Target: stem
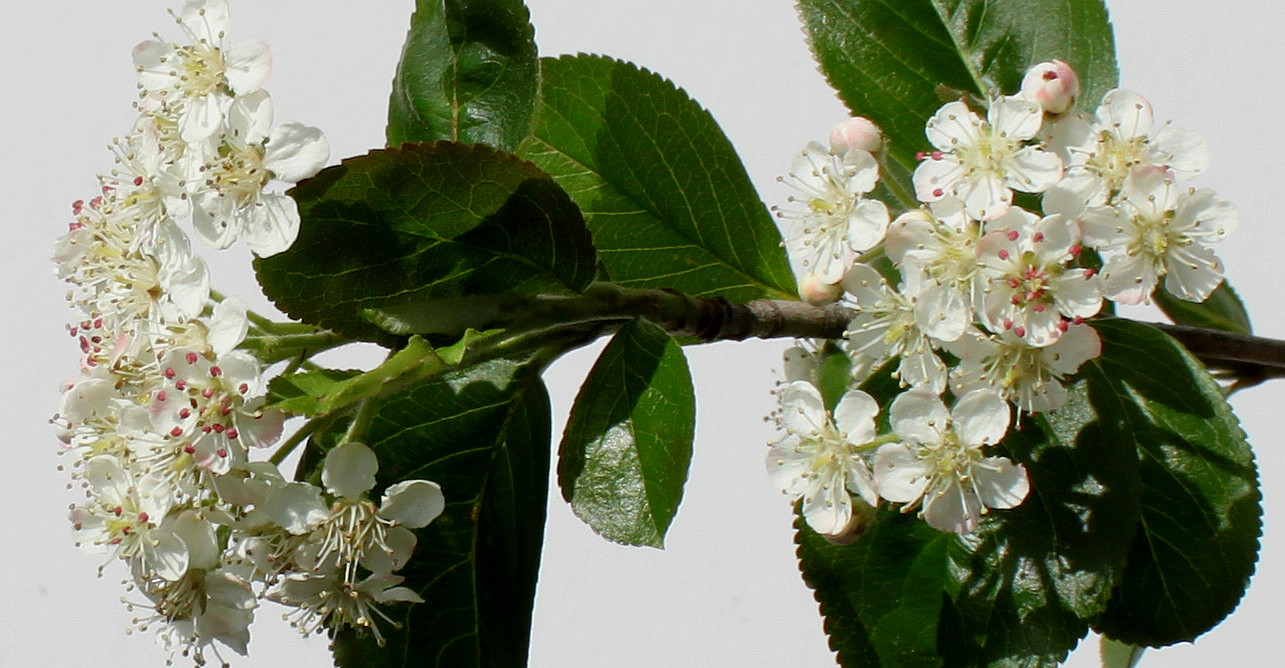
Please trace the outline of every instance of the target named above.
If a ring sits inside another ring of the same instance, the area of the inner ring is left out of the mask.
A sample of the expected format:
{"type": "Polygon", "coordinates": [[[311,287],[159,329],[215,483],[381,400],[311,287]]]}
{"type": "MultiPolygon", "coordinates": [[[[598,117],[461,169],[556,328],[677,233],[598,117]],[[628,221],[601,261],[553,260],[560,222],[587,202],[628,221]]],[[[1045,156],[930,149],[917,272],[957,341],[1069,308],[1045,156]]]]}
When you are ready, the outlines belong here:
{"type": "Polygon", "coordinates": [[[282,360],[301,356],[306,357],[324,350],[348,343],[351,339],[327,330],[320,330],[304,325],[298,333],[252,335],[245,338],[240,347],[254,352],[256,357],[264,363],[268,364],[282,360]]]}

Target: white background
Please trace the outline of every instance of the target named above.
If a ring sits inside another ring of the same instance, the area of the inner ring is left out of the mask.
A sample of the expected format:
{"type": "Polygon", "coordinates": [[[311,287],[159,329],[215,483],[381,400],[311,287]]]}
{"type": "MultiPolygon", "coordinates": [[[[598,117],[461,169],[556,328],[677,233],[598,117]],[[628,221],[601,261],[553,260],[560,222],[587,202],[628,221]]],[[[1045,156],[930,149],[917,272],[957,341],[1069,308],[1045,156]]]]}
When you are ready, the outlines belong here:
{"type": "MultiPolygon", "coordinates": [[[[95,578],[96,559],[74,549],[65,509],[77,496],[68,490],[47,418],[56,410],[58,382],[75,372],[76,347],[62,333],[67,314],[49,262],[50,245],[69,220],[69,202],[93,195],[95,173],[111,166],[105,143],[129,127],[134,84],[129,50],[154,30],[174,31],[159,0],[0,2],[0,202],[6,239],[1,245],[0,389],[5,464],[0,484],[0,666],[161,666],[166,658],[147,637],[127,637],[119,568],[95,578]]],[[[537,603],[531,664],[538,667],[833,666],[814,602],[795,571],[789,507],[765,478],[761,456],[774,431],[765,423],[781,342],[713,345],[691,353],[700,411],[689,488],[664,552],[609,545],[580,524],[553,492],[537,603]]],[[[1219,250],[1262,335],[1285,337],[1279,269],[1284,255],[1281,212],[1282,10],[1268,0],[1213,2],[1191,0],[1112,0],[1123,83],[1150,98],[1159,117],[1207,134],[1214,165],[1199,181],[1240,205],[1243,226],[1219,250]]],[[[811,63],[791,2],[734,0],[529,0],[541,53],[599,52],[634,61],[670,77],[710,109],[741,153],[766,202],[785,198],[774,178],[807,140],[822,139],[845,113],[811,63]]],[[[260,37],[272,45],[277,65],[269,85],[281,120],[293,119],[324,128],[338,158],[380,145],[388,86],[413,2],[385,0],[233,0],[233,39],[260,37]]],[[[1285,384],[1277,381],[1234,398],[1259,459],[1267,506],[1261,563],[1247,597],[1228,622],[1192,644],[1148,654],[1143,666],[1269,665],[1284,606],[1283,562],[1281,489],[1285,482],[1281,413],[1285,384]]],[[[239,666],[329,665],[324,639],[300,640],[263,607],[248,658],[233,661],[239,666]]],[[[565,412],[593,356],[586,351],[558,363],[551,373],[555,416],[565,412]]],[[[253,296],[243,250],[215,262],[215,284],[228,293],[253,296]]],[[[1094,643],[1086,643],[1070,665],[1094,666],[1094,643]]]]}

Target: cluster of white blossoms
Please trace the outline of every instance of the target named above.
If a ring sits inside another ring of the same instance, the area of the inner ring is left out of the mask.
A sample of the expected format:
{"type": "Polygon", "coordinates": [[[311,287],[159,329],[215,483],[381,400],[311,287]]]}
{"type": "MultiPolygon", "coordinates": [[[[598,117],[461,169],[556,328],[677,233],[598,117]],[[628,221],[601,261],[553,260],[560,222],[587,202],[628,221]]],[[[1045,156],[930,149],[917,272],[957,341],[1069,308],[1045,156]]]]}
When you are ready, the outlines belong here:
{"type": "Polygon", "coordinates": [[[818,388],[815,345],[790,350],[778,421],[786,436],[772,446],[767,459],[773,482],[793,499],[801,498],[804,517],[817,532],[837,537],[863,524],[881,499],[919,513],[935,529],[964,533],[974,531],[986,510],[1019,506],[1030,489],[1026,469],[1007,458],[989,454],[1018,414],[1056,410],[1066,401],[1065,380],[1101,351],[1097,332],[1084,321],[1100,313],[1104,298],[1123,304],[1147,302],[1160,285],[1178,299],[1203,302],[1222,281],[1223,267],[1211,247],[1237,225],[1236,209],[1211,191],[1179,185],[1181,180],[1204,171],[1208,158],[1204,140],[1194,133],[1155,123],[1147,100],[1124,88],[1107,92],[1092,118],[1072,110],[1080,85],[1069,65],[1054,60],[1030,68],[1017,95],[993,97],[982,112],[963,100],[946,103],[926,123],[926,137],[933,150],[922,152],[911,179],[918,207],[891,219],[884,204],[866,197],[878,184],[882,134],[869,120],[854,117],[835,127],[828,150],[815,142],[804,149],[783,181],[802,195],[789,198],[799,205],[777,213],[787,225],[784,241],[799,277],[801,297],[814,304],[841,303],[855,312],[842,342],[852,368],[850,388],[829,412],[818,388]],[[856,387],[888,362],[904,390],[888,407],[889,434],[876,432],[879,403],[856,387]],[[1017,201],[1039,203],[1039,214],[1016,204],[1014,192],[1029,193],[1017,201]],[[882,256],[889,260],[883,270],[859,260],[882,256]]]}
{"type": "Polygon", "coordinates": [[[286,480],[270,462],[252,461],[251,452],[279,441],[286,414],[265,407],[267,387],[261,362],[239,347],[251,329],[245,306],[234,298],[213,300],[206,263],[193,251],[187,231],[219,250],[241,239],[260,257],[287,250],[296,236],[300,219],[293,200],[270,186],[311,177],[328,161],[329,148],[320,130],[295,123],[273,124],[271,97],[261,87],[271,67],[268,47],[258,40],[226,43],[229,21],[227,0],[192,0],[174,16],[182,37],[174,43],[157,35],[134,49],[140,89],[137,121],[127,136],[112,143],[116,166],[100,178],[100,194],[73,206],[74,221],[54,249],[58,273],[69,285],[67,299],[78,315],[68,331],[80,348],[79,375],[66,382],[54,424],[86,497],[69,512],[80,547],[127,563],[130,608],[149,610],[134,621],[139,630],[156,628],[161,645],[205,665],[208,653],[222,661],[214,641],[244,655],[255,608],[264,596],[297,608],[292,617],[306,631],[349,626],[373,627],[381,602],[420,600],[393,572],[405,564],[416,543],[411,529],[426,526],[444,507],[441,489],[429,481],[407,481],[389,488],[378,506],[366,496],[374,484],[375,456],[367,446],[351,442],[334,449],[325,461],[323,488],[286,480]]]}

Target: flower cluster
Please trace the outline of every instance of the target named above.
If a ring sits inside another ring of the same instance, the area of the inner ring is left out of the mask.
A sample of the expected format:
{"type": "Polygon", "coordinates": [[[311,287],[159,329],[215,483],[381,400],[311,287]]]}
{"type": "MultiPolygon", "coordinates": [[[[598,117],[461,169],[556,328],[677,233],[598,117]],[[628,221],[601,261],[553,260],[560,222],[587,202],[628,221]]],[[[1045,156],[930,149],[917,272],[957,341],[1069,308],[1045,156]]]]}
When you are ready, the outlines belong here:
{"type": "Polygon", "coordinates": [[[972,532],[988,508],[1013,508],[1024,500],[1030,485],[1024,467],[987,450],[1001,442],[1012,420],[1010,403],[1020,414],[1054,410],[1066,402],[1065,380],[1101,351],[1097,332],[1085,321],[1101,312],[1104,298],[1124,305],[1146,302],[1160,285],[1179,300],[1202,301],[1222,282],[1222,265],[1210,247],[1237,226],[1236,209],[1209,190],[1179,186],[1179,181],[1204,170],[1208,154],[1199,135],[1165,125],[1156,128],[1148,102],[1124,88],[1107,92],[1093,117],[1073,111],[1080,84],[1069,65],[1055,60],[1030,68],[1017,95],[988,99],[984,113],[963,100],[946,103],[925,124],[931,150],[920,153],[911,181],[920,206],[890,220],[883,204],[866,198],[879,179],[880,132],[866,119],[849,119],[834,129],[829,150],[811,143],[783,181],[803,195],[789,200],[805,205],[777,213],[790,224],[785,244],[800,275],[800,296],[813,303],[839,302],[854,312],[843,345],[852,365],[851,386],[829,412],[821,398],[812,353],[800,347],[791,351],[778,421],[786,435],[769,450],[768,463],[775,485],[803,504],[803,515],[817,532],[841,536],[882,500],[917,510],[929,524],[943,531],[972,532]],[[880,406],[856,386],[890,362],[904,391],[887,407],[891,433],[879,435],[874,427],[880,406]],[[862,260],[882,255],[888,262],[883,271],[862,260]],[[1040,202],[1038,214],[1015,202],[1040,202]]]}
{"type": "Polygon", "coordinates": [[[235,298],[215,298],[205,262],[193,251],[188,232],[218,250],[241,239],[260,257],[282,252],[294,241],[300,220],[293,200],[270,186],[310,177],[328,161],[329,147],[319,130],[295,123],[273,124],[272,101],[262,86],[272,64],[267,46],[255,40],[230,43],[227,0],[192,0],[174,17],[182,37],[175,43],[156,35],[133,50],[139,77],[138,117],[129,134],[111,144],[116,166],[100,177],[100,192],[89,201],[76,201],[69,230],[55,245],[55,261],[77,321],[67,328],[80,350],[79,376],[66,382],[54,424],[86,497],[69,511],[80,547],[127,563],[131,589],[142,595],[130,607],[150,610],[134,621],[141,630],[157,626],[160,644],[203,665],[216,642],[244,655],[257,602],[264,596],[295,606],[305,629],[372,626],[382,602],[419,600],[393,573],[407,561],[416,539],[409,529],[426,526],[444,507],[440,489],[429,481],[408,481],[388,488],[379,507],[366,497],[374,482],[374,453],[356,442],[335,448],[325,462],[325,489],[286,481],[271,463],[252,461],[252,451],[278,442],[286,415],[267,406],[263,365],[252,353],[239,349],[251,328],[245,305],[235,298]]]}

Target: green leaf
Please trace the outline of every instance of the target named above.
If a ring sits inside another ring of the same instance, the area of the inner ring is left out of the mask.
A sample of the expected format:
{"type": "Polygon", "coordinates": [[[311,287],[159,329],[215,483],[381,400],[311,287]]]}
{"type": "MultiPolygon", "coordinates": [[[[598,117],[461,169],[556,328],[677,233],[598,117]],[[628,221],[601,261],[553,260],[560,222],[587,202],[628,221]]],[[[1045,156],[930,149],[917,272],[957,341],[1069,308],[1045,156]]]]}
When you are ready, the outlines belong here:
{"type": "Polygon", "coordinates": [[[525,666],[545,517],[551,431],[548,396],[535,371],[517,362],[500,360],[459,371],[415,388],[377,406],[366,439],[381,461],[376,490],[403,479],[428,479],[440,483],[447,502],[444,514],[416,533],[419,541],[411,561],[399,573],[426,602],[385,608],[400,628],[380,623],[388,644],[380,649],[371,635],[345,629],[335,638],[335,662],[343,668],[402,668],[427,666],[449,668],[525,666]]]}
{"type": "Polygon", "coordinates": [[[513,152],[529,132],[539,92],[539,62],[528,12],[522,0],[418,0],[394,80],[389,107],[388,144],[395,147],[407,142],[429,142],[443,139],[468,143],[482,143],[513,152]]]}
{"type": "Polygon", "coordinates": [[[948,578],[947,552],[955,537],[932,529],[915,517],[885,509],[864,533],[851,545],[837,545],[812,531],[801,517],[795,519],[796,539],[802,575],[820,605],[831,648],[838,653],[840,666],[884,666],[895,668],[943,665],[937,650],[937,624],[943,601],[942,592],[948,578]]]}
{"type": "Polygon", "coordinates": [[[694,394],[685,356],[680,346],[659,327],[641,318],[621,328],[599,357],[575,400],[559,451],[558,478],[563,495],[580,518],[604,538],[625,544],[663,547],[663,539],[680,503],[690,461],[695,420],[694,394]]]}
{"type": "Polygon", "coordinates": [[[458,336],[468,328],[483,329],[504,295],[564,294],[580,291],[593,280],[596,260],[589,232],[576,206],[551,178],[529,163],[486,147],[439,142],[376,151],[327,169],[292,190],[302,219],[298,238],[288,251],[255,261],[260,283],[277,307],[294,318],[333,329],[351,337],[389,343],[397,340],[364,318],[368,310],[418,301],[428,306],[420,313],[432,327],[422,333],[458,336]]]}
{"type": "Polygon", "coordinates": [[[275,377],[270,382],[268,395],[264,407],[282,410],[292,414],[310,417],[325,412],[322,407],[323,399],[341,385],[362,373],[354,370],[319,369],[275,377]]]}
{"type": "Polygon", "coordinates": [[[1246,307],[1225,279],[1204,302],[1196,303],[1178,299],[1163,289],[1155,290],[1154,299],[1157,304],[1176,324],[1214,329],[1248,335],[1253,334],[1246,307]]]}
{"type": "Polygon", "coordinates": [[[1192,640],[1219,622],[1236,607],[1254,570],[1261,527],[1261,496],[1251,449],[1222,392],[1199,362],[1173,339],[1149,326],[1122,319],[1097,323],[1103,342],[1102,371],[1117,381],[1130,409],[1129,418],[1138,446],[1143,487],[1141,520],[1123,577],[1106,612],[1095,625],[1095,629],[1116,640],[1135,645],[1158,646],[1192,640]]]}
{"type": "Polygon", "coordinates": [[[722,297],[741,302],[763,297],[796,298],[794,279],[781,246],[781,235],[752,185],[733,147],[709,113],[666,79],[630,64],[599,56],[578,55],[543,60],[542,107],[531,138],[525,142],[520,152],[554,177],[584,211],[609,280],[628,287],[671,288],[702,297],[722,297]]]}
{"type": "Polygon", "coordinates": [[[1134,668],[1140,662],[1146,648],[1123,643],[1104,637],[1100,637],[1100,652],[1102,663],[1102,668],[1134,668]]]}
{"type": "Polygon", "coordinates": [[[930,148],[923,129],[927,120],[943,103],[944,92],[956,98],[963,93],[985,98],[993,91],[1010,95],[1018,90],[1023,73],[1030,65],[1055,58],[1068,62],[1079,74],[1083,92],[1078,104],[1085,109],[1095,109],[1103,93],[1116,86],[1117,75],[1112,32],[1103,0],[1075,0],[1036,2],[1013,0],[799,0],[799,10],[815,56],[824,74],[853,114],[868,117],[883,129],[892,158],[904,171],[893,176],[900,182],[915,167],[915,153],[930,148]]]}

